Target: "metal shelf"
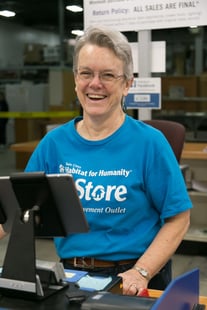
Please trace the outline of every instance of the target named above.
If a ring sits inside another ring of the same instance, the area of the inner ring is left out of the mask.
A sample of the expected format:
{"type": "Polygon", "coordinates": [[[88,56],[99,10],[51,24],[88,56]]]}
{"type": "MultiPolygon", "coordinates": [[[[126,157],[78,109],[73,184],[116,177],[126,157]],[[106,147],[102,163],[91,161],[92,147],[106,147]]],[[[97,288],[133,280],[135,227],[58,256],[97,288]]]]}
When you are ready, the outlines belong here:
{"type": "MultiPolygon", "coordinates": [[[[206,199],[207,197],[207,192],[201,192],[193,190],[192,190],[188,191],[188,192],[190,196],[190,197],[194,198],[195,197],[200,197],[206,199]]],[[[207,205],[206,206],[207,208],[207,205]]]]}
{"type": "Polygon", "coordinates": [[[187,233],[184,238],[184,240],[192,241],[203,242],[207,242],[207,223],[206,226],[194,226],[190,227],[189,231],[187,233]]]}

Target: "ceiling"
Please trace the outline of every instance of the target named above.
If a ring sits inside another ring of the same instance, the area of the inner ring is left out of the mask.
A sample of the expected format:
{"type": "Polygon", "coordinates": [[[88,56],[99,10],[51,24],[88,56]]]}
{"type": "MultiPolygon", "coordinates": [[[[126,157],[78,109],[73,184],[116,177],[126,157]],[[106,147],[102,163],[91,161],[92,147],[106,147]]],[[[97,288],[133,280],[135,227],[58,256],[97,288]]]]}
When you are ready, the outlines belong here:
{"type": "Polygon", "coordinates": [[[83,8],[83,0],[74,1],[68,0],[0,0],[0,10],[6,9],[11,10],[16,12],[16,16],[11,18],[0,17],[0,20],[5,20],[14,23],[20,24],[25,26],[43,30],[48,30],[58,32],[60,31],[60,25],[63,26],[65,34],[68,38],[72,29],[83,29],[83,12],[79,13],[74,13],[69,11],[65,9],[66,5],[70,4],[79,3],[83,8]]]}
{"type": "MultiPolygon", "coordinates": [[[[76,13],[66,10],[66,6],[70,4],[79,4],[82,8],[84,0],[0,0],[0,10],[6,9],[16,12],[16,16],[11,18],[0,17],[0,21],[5,20],[8,22],[20,24],[27,27],[32,27],[33,29],[46,30],[57,32],[60,32],[60,27],[63,26],[65,38],[74,38],[75,36],[71,34],[71,30],[76,29],[83,30],[84,26],[83,27],[84,19],[83,21],[84,12],[76,13]]],[[[137,41],[137,33],[132,31],[133,32],[124,32],[130,41],[137,41]]]]}

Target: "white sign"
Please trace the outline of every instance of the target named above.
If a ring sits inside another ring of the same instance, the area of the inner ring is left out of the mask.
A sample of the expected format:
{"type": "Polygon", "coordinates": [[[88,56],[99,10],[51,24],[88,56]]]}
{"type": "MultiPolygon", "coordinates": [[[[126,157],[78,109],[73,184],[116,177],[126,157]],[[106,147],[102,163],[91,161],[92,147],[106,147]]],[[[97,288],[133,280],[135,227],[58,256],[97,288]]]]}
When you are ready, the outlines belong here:
{"type": "MultiPolygon", "coordinates": [[[[151,45],[151,72],[153,73],[162,72],[166,72],[166,42],[164,41],[154,41],[150,43],[151,45]]],[[[130,43],[130,44],[132,51],[133,63],[134,73],[138,73],[139,72],[138,59],[139,59],[138,46],[139,43],[133,42],[134,43],[130,43]]]]}
{"type": "Polygon", "coordinates": [[[182,27],[207,25],[207,0],[197,0],[193,1],[187,0],[183,1],[163,0],[112,0],[84,0],[84,27],[86,28],[89,26],[101,24],[121,31],[133,31],[157,29],[182,27]]]}
{"type": "Polygon", "coordinates": [[[129,92],[125,99],[125,105],[127,109],[147,108],[156,109],[160,109],[161,107],[161,79],[159,78],[135,78],[132,86],[129,90],[129,92]]]}

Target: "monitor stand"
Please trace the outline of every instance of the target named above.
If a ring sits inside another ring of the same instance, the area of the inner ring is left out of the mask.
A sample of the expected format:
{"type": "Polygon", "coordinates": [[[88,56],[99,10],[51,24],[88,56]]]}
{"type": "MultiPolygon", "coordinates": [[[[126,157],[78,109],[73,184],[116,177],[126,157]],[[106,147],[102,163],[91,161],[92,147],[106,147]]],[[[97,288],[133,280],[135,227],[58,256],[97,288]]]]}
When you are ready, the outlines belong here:
{"type": "Polygon", "coordinates": [[[3,295],[7,295],[10,297],[18,297],[28,299],[34,299],[41,300],[69,286],[68,283],[64,281],[64,270],[61,263],[54,263],[53,268],[50,268],[50,262],[42,264],[40,263],[36,264],[35,242],[34,225],[35,217],[34,210],[30,209],[27,215],[27,220],[22,221],[18,212],[16,213],[5,257],[1,276],[0,277],[0,293],[3,295]]]}

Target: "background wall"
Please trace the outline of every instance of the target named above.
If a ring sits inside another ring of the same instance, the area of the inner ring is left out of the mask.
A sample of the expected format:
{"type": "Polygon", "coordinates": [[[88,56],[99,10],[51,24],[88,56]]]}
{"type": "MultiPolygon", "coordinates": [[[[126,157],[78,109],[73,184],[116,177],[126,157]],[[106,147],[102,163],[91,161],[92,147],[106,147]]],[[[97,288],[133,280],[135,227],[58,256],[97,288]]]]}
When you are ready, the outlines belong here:
{"type": "Polygon", "coordinates": [[[0,21],[0,67],[21,66],[24,64],[24,49],[26,44],[41,44],[51,46],[55,46],[59,44],[59,35],[52,32],[46,32],[35,30],[31,28],[28,28],[0,21]]]}

